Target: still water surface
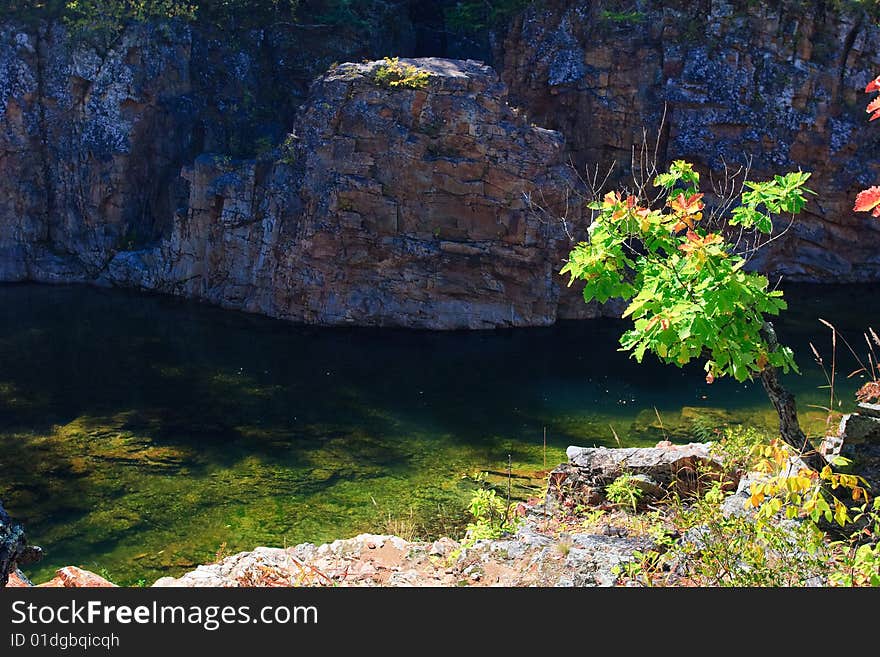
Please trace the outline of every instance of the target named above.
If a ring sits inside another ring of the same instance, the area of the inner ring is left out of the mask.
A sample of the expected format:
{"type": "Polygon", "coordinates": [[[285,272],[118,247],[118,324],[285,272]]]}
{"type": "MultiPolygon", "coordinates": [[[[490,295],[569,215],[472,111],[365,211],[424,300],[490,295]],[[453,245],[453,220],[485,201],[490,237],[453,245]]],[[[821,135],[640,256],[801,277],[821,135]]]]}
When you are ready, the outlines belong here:
{"type": "MultiPolygon", "coordinates": [[[[685,440],[693,417],[712,408],[720,420],[772,426],[774,415],[759,385],[720,381],[706,386],[699,366],[682,370],[649,362],[640,367],[615,348],[623,323],[613,320],[564,322],[552,328],[443,333],[418,331],[302,327],[169,298],[74,286],[0,285],[0,498],[13,516],[25,523],[32,541],[46,549],[46,559],[27,573],[41,581],[60,565],[78,564],[126,584],[181,572],[221,554],[267,545],[321,542],[370,530],[408,532],[423,536],[461,531],[464,504],[474,485],[468,476],[483,470],[504,472],[510,454],[519,497],[537,493],[544,471],[543,433],[547,431],[547,467],[562,461],[567,445],[616,445],[649,445],[664,437],[685,440]]],[[[880,286],[792,287],[786,292],[792,309],[777,324],[781,339],[794,347],[804,375],[788,378],[812,433],[822,432],[825,412],[808,406],[829,404],[823,376],[809,352],[810,340],[830,358],[830,332],[818,323],[819,316],[832,320],[862,352],[861,331],[870,325],[880,328],[880,286]]],[[[851,357],[840,351],[843,373],[856,369],[851,357]]],[[[849,401],[855,380],[838,388],[849,401]]]]}

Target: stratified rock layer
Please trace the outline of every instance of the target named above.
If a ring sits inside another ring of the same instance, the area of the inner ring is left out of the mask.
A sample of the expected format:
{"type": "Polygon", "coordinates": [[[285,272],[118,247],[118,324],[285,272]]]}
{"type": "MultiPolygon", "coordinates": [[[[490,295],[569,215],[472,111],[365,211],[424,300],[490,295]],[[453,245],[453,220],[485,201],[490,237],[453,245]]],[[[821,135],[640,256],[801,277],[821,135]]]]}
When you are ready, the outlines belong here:
{"type": "Polygon", "coordinates": [[[562,131],[577,164],[604,172],[612,162],[618,166],[610,181],[629,181],[633,152],[638,164],[646,130],[649,160],[657,154],[661,164],[681,157],[696,163],[707,179],[723,182],[725,164],[733,171],[751,163],[751,180],[799,169],[813,173],[809,186],[818,192],[788,231],[753,263],[764,270],[791,280],[829,282],[877,280],[880,275],[880,222],[851,211],[856,192],[877,182],[876,126],[868,123],[864,108],[870,97],[862,93],[866,83],[880,73],[880,31],[858,6],[833,9],[829,3],[786,1],[775,3],[655,0],[617,8],[605,4],[553,0],[535,4],[516,21],[507,38],[500,70],[511,91],[511,99],[541,125],[562,131]]]}
{"type": "Polygon", "coordinates": [[[563,140],[558,133],[532,126],[506,104],[506,89],[492,69],[477,62],[424,59],[409,62],[430,74],[426,88],[387,89],[373,79],[380,62],[340,65],[315,82],[291,138],[274,160],[238,161],[203,155],[182,173],[191,188],[187,211],[175,217],[171,235],[154,249],[116,254],[102,275],[104,281],[202,298],[226,306],[293,320],[324,324],[399,325],[443,329],[552,324],[555,320],[561,281],[556,275],[569,243],[560,221],[547,221],[530,209],[526,195],[540,193],[542,205],[558,209],[565,204],[559,194],[571,173],[563,164],[563,140]]]}
{"type": "Polygon", "coordinates": [[[537,325],[597,314],[556,276],[573,241],[586,230],[569,162],[600,167],[615,161],[624,179],[644,133],[659,131],[658,160],[693,159],[705,176],[751,162],[753,179],[800,168],[813,173],[809,209],[752,264],[789,280],[828,281],[880,280],[880,222],[850,211],[856,192],[880,179],[871,126],[866,120],[864,85],[880,71],[880,31],[857,3],[712,1],[650,0],[635,7],[551,0],[532,5],[511,24],[493,70],[474,61],[418,59],[432,76],[426,89],[388,89],[373,83],[376,64],[343,64],[322,75],[330,63],[414,50],[415,27],[397,2],[377,2],[376,33],[314,25],[274,25],[229,36],[175,22],[132,26],[104,52],[70,38],[60,24],[0,25],[0,281],[86,282],[142,288],[206,300],[223,306],[309,323],[455,328],[537,325]],[[528,195],[548,213],[528,212],[528,195]]]}

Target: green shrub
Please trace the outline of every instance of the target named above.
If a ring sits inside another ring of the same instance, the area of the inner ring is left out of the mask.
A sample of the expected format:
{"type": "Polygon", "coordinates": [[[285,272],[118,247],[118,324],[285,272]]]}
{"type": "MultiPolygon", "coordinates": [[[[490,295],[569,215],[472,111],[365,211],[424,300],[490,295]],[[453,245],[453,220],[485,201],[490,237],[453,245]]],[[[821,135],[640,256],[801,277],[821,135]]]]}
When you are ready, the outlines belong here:
{"type": "Polygon", "coordinates": [[[600,15],[601,20],[608,23],[633,24],[638,24],[643,22],[648,18],[643,12],[637,11],[617,11],[603,10],[600,15]]]}
{"type": "Polygon", "coordinates": [[[292,166],[296,161],[296,135],[293,133],[289,133],[281,145],[279,162],[292,166]]]}
{"type": "Polygon", "coordinates": [[[513,511],[513,504],[501,498],[494,489],[484,487],[485,475],[483,474],[475,479],[481,485],[473,493],[467,507],[474,521],[467,525],[466,535],[462,542],[464,546],[472,545],[476,540],[498,538],[507,533],[514,532],[519,523],[519,518],[513,511]]]}
{"type": "Polygon", "coordinates": [[[430,77],[429,73],[415,66],[401,62],[398,57],[385,57],[382,64],[377,67],[373,74],[373,80],[381,86],[393,89],[422,89],[426,87],[430,77]]]}
{"type": "Polygon", "coordinates": [[[613,503],[627,506],[631,508],[634,513],[637,510],[638,504],[643,495],[643,491],[635,481],[634,477],[628,474],[625,474],[618,477],[610,484],[606,487],[605,491],[607,499],[613,503]]]}
{"type": "Polygon", "coordinates": [[[444,13],[447,27],[456,32],[469,33],[481,32],[493,28],[506,21],[532,3],[531,0],[478,0],[457,2],[452,6],[446,9],[444,13]]]}
{"type": "Polygon", "coordinates": [[[177,19],[222,27],[234,26],[243,29],[264,26],[276,21],[294,20],[300,0],[223,0],[219,2],[210,2],[206,0],[4,0],[0,12],[0,18],[11,18],[27,23],[32,23],[38,20],[60,20],[70,29],[74,36],[90,41],[99,46],[107,47],[115,40],[126,26],[132,23],[160,20],[177,19]]]}

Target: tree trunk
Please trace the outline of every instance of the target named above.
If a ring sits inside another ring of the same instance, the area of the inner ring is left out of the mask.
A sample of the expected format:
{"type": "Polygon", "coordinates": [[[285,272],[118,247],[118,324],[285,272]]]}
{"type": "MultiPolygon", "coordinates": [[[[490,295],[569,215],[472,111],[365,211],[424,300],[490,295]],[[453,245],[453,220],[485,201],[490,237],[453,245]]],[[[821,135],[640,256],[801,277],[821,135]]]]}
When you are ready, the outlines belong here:
{"type": "MultiPolygon", "coordinates": [[[[777,367],[768,364],[760,373],[760,378],[763,386],[779,417],[779,426],[781,439],[794,449],[804,463],[813,470],[820,471],[827,463],[823,456],[813,449],[799,425],[795,400],[794,396],[782,385],[777,367]]],[[[763,332],[771,352],[777,348],[778,342],[773,326],[768,322],[763,325],[763,332]]]]}

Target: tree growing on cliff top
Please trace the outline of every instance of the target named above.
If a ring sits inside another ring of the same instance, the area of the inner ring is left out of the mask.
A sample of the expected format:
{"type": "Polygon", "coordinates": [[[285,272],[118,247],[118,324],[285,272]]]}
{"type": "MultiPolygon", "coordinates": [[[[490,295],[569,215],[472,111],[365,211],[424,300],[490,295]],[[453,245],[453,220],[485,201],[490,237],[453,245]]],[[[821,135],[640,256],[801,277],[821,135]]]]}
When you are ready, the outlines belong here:
{"type": "Polygon", "coordinates": [[[596,215],[588,229],[588,239],[574,246],[561,273],[585,282],[584,297],[586,301],[621,298],[629,303],[622,316],[631,319],[634,326],[620,337],[621,348],[640,362],[648,351],[662,362],[682,366],[696,359],[703,361],[708,384],[725,375],[743,381],[759,377],[779,416],[781,437],[816,471],[826,465],[822,457],[811,450],[798,422],[794,397],[780,384],[779,371],[797,370],[791,349],[779,344],[772,326],[766,319],[787,308],[781,290],[770,289],[767,277],[744,269],[747,261],[737,243],[728,241],[724,232],[771,234],[775,216],[798,214],[806,203],[808,173],[792,172],[765,182],[745,181],[738,206],[727,216],[704,219],[705,204],[699,188],[700,176],[689,163],[676,160],[666,172],[655,176],[652,183],[656,193],[651,200],[645,199],[647,186],[630,195],[611,191],[588,205],[596,215]]]}

